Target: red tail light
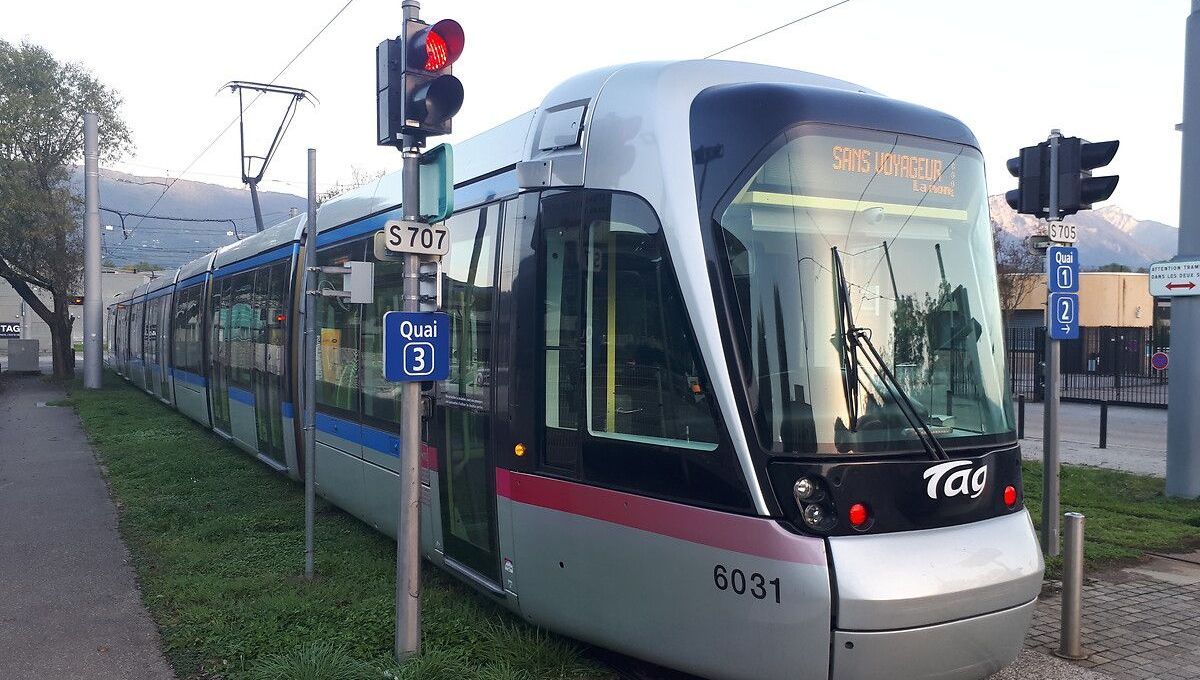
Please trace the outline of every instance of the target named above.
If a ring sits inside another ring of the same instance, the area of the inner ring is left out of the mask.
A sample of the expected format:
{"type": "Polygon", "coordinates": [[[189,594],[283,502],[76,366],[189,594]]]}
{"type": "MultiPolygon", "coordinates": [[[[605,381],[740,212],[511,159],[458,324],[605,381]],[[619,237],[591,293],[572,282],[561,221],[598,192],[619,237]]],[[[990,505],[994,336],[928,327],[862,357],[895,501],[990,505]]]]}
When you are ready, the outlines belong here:
{"type": "Polygon", "coordinates": [[[1012,508],[1016,505],[1018,499],[1017,496],[1017,492],[1014,486],[1009,485],[1004,489],[1003,496],[1004,501],[1007,507],[1012,508]]]}
{"type": "Polygon", "coordinates": [[[869,510],[864,504],[856,503],[849,508],[848,517],[850,524],[855,528],[862,528],[867,524],[870,518],[869,510]]]}

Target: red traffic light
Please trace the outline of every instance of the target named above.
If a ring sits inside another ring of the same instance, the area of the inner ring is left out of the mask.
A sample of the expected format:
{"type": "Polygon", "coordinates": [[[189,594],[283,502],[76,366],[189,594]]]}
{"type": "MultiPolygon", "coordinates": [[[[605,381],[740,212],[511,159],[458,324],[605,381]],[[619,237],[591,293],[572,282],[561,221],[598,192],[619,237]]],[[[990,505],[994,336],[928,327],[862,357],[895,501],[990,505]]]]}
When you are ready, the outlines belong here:
{"type": "Polygon", "coordinates": [[[425,71],[439,71],[451,65],[461,56],[465,41],[465,35],[459,23],[451,19],[443,19],[415,34],[410,40],[409,48],[410,62],[413,66],[421,65],[425,71]]]}

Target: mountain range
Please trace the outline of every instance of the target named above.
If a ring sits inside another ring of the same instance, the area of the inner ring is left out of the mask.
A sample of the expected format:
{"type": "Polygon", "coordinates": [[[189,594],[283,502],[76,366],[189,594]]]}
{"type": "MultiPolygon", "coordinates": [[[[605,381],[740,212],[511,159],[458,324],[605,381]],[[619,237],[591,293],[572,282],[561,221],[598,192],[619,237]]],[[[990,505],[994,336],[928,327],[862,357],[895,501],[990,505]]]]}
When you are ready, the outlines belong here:
{"type": "MultiPolygon", "coordinates": [[[[168,268],[175,267],[256,231],[249,191],[242,189],[183,179],[176,180],[164,196],[163,189],[173,181],[169,178],[137,176],[104,169],[101,174],[100,189],[105,260],[116,266],[145,262],[168,268]],[[128,213],[153,214],[154,218],[141,218],[128,213]],[[176,218],[213,221],[182,221],[176,218]]],[[[1078,227],[1081,265],[1090,270],[1114,262],[1136,270],[1176,255],[1178,228],[1163,223],[1135,218],[1114,204],[1068,217],[1066,221],[1078,227]]],[[[1018,240],[1035,233],[1044,233],[1043,222],[1030,216],[1016,214],[999,194],[988,198],[992,222],[1002,230],[1002,238],[1018,240]]],[[[266,227],[287,218],[291,209],[303,210],[307,201],[299,195],[264,191],[259,194],[266,227]]],[[[82,196],[82,168],[76,168],[71,181],[76,192],[82,196]]]]}
{"type": "MultiPolygon", "coordinates": [[[[1178,228],[1153,220],[1139,220],[1125,212],[1119,206],[1109,205],[1093,210],[1081,212],[1066,218],[1065,223],[1077,225],[1081,266],[1085,269],[1094,269],[1114,262],[1136,270],[1147,267],[1153,262],[1169,259],[1177,253],[1178,228]]],[[[1006,238],[1021,239],[1036,233],[1045,233],[1044,222],[1031,216],[1018,214],[1008,206],[1002,195],[988,197],[993,225],[999,226],[1006,238]]]]}
{"type": "MultiPolygon", "coordinates": [[[[231,188],[203,182],[170,178],[137,176],[105,169],[101,171],[100,192],[103,258],[111,265],[119,266],[145,262],[167,268],[173,268],[256,231],[255,220],[249,192],[246,188],[231,188]],[[128,213],[153,214],[154,218],[142,218],[128,213]],[[162,194],[167,185],[171,185],[170,190],[162,194]]],[[[306,199],[296,195],[263,191],[259,194],[266,227],[288,218],[290,209],[305,210],[306,199]]],[[[71,176],[72,189],[78,196],[83,196],[83,170],[77,166],[71,176]]]]}

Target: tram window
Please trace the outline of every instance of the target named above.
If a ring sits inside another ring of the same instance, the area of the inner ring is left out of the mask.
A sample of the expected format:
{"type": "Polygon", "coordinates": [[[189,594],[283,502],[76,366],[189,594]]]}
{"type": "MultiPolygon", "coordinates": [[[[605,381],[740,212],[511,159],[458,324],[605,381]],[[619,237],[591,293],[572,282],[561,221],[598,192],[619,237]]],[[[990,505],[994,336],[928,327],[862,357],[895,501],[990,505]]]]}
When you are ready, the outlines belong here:
{"type": "Polygon", "coordinates": [[[550,441],[557,430],[571,430],[584,421],[591,436],[651,444],[705,450],[715,450],[718,439],[708,388],[674,272],[666,255],[657,219],[646,203],[629,195],[589,192],[552,197],[543,203],[542,213],[546,280],[545,334],[546,422],[550,441]]]}
{"type": "Polygon", "coordinates": [[[491,320],[495,258],[497,250],[498,206],[494,205],[454,215],[446,222],[451,239],[450,250],[444,262],[442,281],[443,309],[450,315],[451,335],[450,377],[442,383],[444,393],[466,399],[473,406],[487,409],[491,383],[491,320]]]}
{"type": "Polygon", "coordinates": [[[250,388],[253,354],[253,341],[252,332],[254,324],[253,293],[254,272],[245,272],[234,276],[231,283],[232,297],[230,308],[230,356],[229,363],[231,384],[244,388],[250,388]]]}
{"type": "MultiPolygon", "coordinates": [[[[317,400],[318,405],[357,413],[359,389],[359,306],[337,298],[318,296],[316,303],[316,322],[318,353],[315,372],[317,400]]],[[[351,260],[362,259],[364,243],[360,241],[318,252],[318,263],[322,266],[339,266],[351,260]]],[[[318,275],[318,288],[324,290],[342,290],[342,276],[322,274],[318,275]]]]}
{"type": "Polygon", "coordinates": [[[363,408],[365,417],[377,419],[389,423],[397,423],[399,419],[401,383],[386,381],[383,376],[382,334],[383,316],[387,311],[403,310],[403,263],[398,261],[375,261],[375,291],[374,304],[364,306],[363,345],[363,408]]]}
{"type": "Polygon", "coordinates": [[[198,375],[202,375],[201,358],[201,347],[200,308],[203,286],[195,285],[178,293],[173,333],[174,353],[174,365],[182,370],[198,375]]]}

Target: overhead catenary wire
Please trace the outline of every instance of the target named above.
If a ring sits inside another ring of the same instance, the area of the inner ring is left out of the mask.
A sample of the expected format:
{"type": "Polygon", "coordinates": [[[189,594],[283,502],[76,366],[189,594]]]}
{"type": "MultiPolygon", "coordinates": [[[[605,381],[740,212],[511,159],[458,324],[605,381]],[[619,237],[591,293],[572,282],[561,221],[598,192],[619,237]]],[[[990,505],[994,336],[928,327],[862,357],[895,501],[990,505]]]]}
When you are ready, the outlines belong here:
{"type": "Polygon", "coordinates": [[[717,51],[703,57],[705,60],[719,55],[752,42],[758,39],[829,11],[847,3],[852,0],[841,0],[813,12],[775,27],[717,51]]]}
{"type": "MultiPolygon", "coordinates": [[[[172,178],[169,183],[145,212],[152,213],[157,206],[179,179],[188,173],[191,169],[240,119],[240,112],[238,117],[233,118],[184,168],[176,177],[172,178]]],[[[302,48],[269,80],[267,84],[274,84],[304,53],[345,11],[356,0],[348,0],[342,6],[302,48]]],[[[246,111],[256,103],[263,93],[259,92],[246,107],[246,111]]],[[[139,218],[139,222],[129,230],[130,236],[140,227],[143,220],[139,218]]]]}

